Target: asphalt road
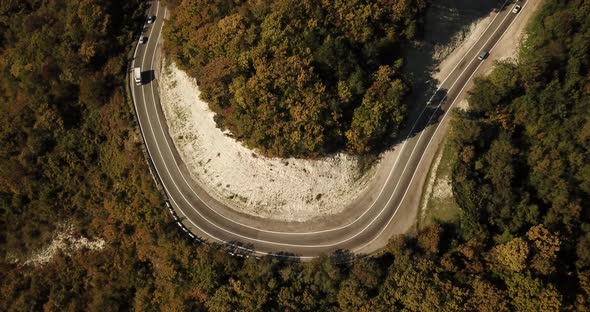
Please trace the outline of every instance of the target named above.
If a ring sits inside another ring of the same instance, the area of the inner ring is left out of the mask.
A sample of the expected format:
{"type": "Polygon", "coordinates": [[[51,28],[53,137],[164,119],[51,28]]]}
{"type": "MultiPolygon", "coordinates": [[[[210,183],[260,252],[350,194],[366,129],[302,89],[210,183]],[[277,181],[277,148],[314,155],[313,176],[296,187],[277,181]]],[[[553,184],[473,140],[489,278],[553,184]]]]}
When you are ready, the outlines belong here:
{"type": "MultiPolygon", "coordinates": [[[[370,253],[383,248],[392,235],[403,233],[411,228],[415,222],[423,184],[437,149],[448,128],[448,111],[464,96],[465,90],[484,61],[477,60],[477,55],[484,50],[493,54],[495,45],[519,14],[511,14],[512,4],[508,4],[505,9],[499,12],[480,38],[439,86],[438,90],[408,125],[407,138],[399,148],[393,167],[380,168],[382,177],[375,186],[380,190],[357,200],[343,214],[332,218],[304,223],[290,223],[265,220],[239,214],[231,209],[222,205],[210,196],[192,180],[171,139],[160,103],[158,91],[159,54],[161,49],[161,32],[167,10],[155,0],[147,13],[156,16],[154,23],[148,25],[144,32],[148,39],[147,43],[137,45],[129,76],[129,82],[136,111],[145,144],[156,174],[168,197],[168,208],[186,234],[195,239],[228,244],[241,253],[253,253],[257,255],[287,253],[304,259],[339,250],[347,250],[356,253],[370,253]],[[134,67],[141,67],[144,84],[140,86],[134,84],[132,71],[134,67]]],[[[526,1],[522,0],[518,3],[526,10],[526,1]]]]}

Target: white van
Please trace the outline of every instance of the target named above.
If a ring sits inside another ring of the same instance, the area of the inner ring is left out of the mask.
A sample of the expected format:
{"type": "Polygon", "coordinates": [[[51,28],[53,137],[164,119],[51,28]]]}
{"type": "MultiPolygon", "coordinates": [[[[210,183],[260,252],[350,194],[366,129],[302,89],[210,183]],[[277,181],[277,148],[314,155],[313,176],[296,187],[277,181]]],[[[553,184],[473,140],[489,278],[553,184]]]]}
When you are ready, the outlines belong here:
{"type": "Polygon", "coordinates": [[[142,85],[141,70],[139,67],[135,67],[133,72],[134,80],[137,86],[142,85]]]}

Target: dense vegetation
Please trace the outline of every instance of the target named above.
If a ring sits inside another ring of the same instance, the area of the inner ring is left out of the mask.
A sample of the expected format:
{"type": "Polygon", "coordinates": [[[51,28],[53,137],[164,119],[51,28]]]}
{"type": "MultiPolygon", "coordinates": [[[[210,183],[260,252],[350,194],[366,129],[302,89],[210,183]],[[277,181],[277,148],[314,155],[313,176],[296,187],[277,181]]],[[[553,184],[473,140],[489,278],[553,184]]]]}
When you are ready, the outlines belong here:
{"type": "Polygon", "coordinates": [[[216,114],[218,126],[229,129],[236,138],[268,155],[277,156],[316,156],[344,148],[353,153],[365,153],[373,150],[386,140],[395,136],[406,114],[404,97],[408,90],[399,71],[404,62],[397,50],[402,40],[414,37],[417,27],[417,17],[426,7],[427,0],[340,0],[328,1],[306,0],[272,0],[256,1],[234,0],[215,1],[201,0],[180,0],[165,31],[168,50],[181,67],[198,80],[202,98],[216,114]]]}
{"type": "MultiPolygon", "coordinates": [[[[43,243],[58,222],[70,219],[74,222],[92,223],[101,220],[105,210],[113,209],[123,211],[134,201],[143,202],[150,196],[141,196],[142,190],[133,188],[136,184],[141,187],[140,175],[128,173],[145,170],[137,146],[138,140],[132,126],[132,116],[125,103],[123,84],[127,58],[124,53],[128,48],[131,37],[130,28],[144,17],[136,16],[140,0],[121,3],[112,0],[90,1],[59,0],[55,1],[1,1],[0,10],[0,152],[0,203],[2,219],[0,239],[3,249],[28,251],[37,242],[43,243]],[[135,179],[128,181],[129,175],[135,179]]],[[[91,228],[102,226],[95,223],[91,228]]]]}
{"type": "Polygon", "coordinates": [[[478,81],[470,96],[471,110],[460,114],[456,122],[454,139],[461,156],[454,169],[454,194],[464,213],[460,231],[465,238],[484,238],[489,243],[501,243],[506,269],[494,274],[503,279],[510,290],[511,283],[518,287],[530,287],[546,281],[563,294],[563,300],[574,300],[572,290],[578,290],[578,300],[590,297],[590,39],[590,4],[586,1],[548,1],[540,15],[530,26],[529,36],[523,45],[518,63],[500,63],[488,78],[478,81]],[[521,236],[536,224],[542,224],[555,236],[526,248],[521,236]],[[543,254],[530,255],[532,250],[543,254]]]}
{"type": "Polygon", "coordinates": [[[590,306],[590,212],[588,207],[590,142],[590,76],[589,72],[590,4],[582,0],[548,0],[533,24],[518,64],[501,63],[488,79],[478,81],[469,100],[474,109],[455,120],[452,138],[461,160],[455,165],[454,192],[464,212],[460,224],[434,225],[415,235],[395,238],[381,255],[338,264],[334,258],[323,257],[308,263],[285,263],[272,258],[244,259],[229,257],[223,249],[190,243],[167,215],[143,161],[138,138],[132,127],[131,111],[123,97],[125,46],[133,46],[129,28],[140,10],[139,1],[135,2],[57,0],[48,2],[0,1],[0,29],[1,165],[0,180],[1,251],[0,268],[0,311],[89,311],[144,310],[275,311],[439,311],[443,310],[520,311],[588,310],[590,306]],[[104,238],[109,244],[100,252],[80,250],[70,255],[60,253],[47,265],[38,267],[17,265],[6,259],[6,252],[21,257],[43,243],[57,224],[66,220],[75,223],[81,235],[104,238]],[[86,40],[97,44],[91,63],[83,61],[88,52],[86,40]],[[100,16],[98,24],[87,24],[100,16]]]}

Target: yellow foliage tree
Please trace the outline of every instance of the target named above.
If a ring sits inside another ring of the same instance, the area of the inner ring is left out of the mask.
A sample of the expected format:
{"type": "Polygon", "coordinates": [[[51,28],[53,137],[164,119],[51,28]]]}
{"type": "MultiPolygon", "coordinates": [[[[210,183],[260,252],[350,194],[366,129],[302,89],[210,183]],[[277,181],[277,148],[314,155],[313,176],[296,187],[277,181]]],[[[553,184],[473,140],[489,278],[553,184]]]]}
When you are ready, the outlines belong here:
{"type": "Polygon", "coordinates": [[[516,238],[506,243],[499,245],[493,248],[490,253],[493,260],[505,268],[514,272],[521,272],[526,268],[527,264],[527,260],[529,253],[529,247],[527,243],[524,239],[520,238],[516,238]]]}

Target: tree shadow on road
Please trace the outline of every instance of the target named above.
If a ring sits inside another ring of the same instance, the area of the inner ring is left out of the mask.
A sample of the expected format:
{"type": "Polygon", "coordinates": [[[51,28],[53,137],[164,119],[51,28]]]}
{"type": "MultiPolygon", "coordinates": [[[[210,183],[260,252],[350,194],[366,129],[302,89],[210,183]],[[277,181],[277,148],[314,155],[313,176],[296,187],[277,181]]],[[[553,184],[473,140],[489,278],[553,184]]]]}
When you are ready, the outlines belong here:
{"type": "Polygon", "coordinates": [[[440,61],[450,54],[458,41],[460,42],[467,33],[473,23],[499,9],[506,0],[439,0],[433,2],[423,19],[423,27],[419,39],[403,47],[402,52],[405,57],[404,73],[411,83],[411,94],[407,97],[408,117],[403,128],[397,136],[388,142],[384,142],[382,149],[376,152],[380,153],[405,140],[416,135],[430,125],[438,123],[444,112],[441,105],[446,101],[447,90],[441,89],[437,91],[437,86],[440,82],[433,78],[436,69],[440,65],[440,61]]]}
{"type": "Polygon", "coordinates": [[[473,23],[488,15],[507,0],[438,0],[433,2],[424,19],[421,39],[404,48],[406,62],[404,71],[413,83],[409,104],[413,106],[417,103],[426,103],[435,90],[439,81],[432,79],[432,75],[442,60],[451,53],[453,49],[465,36],[473,23]]]}

